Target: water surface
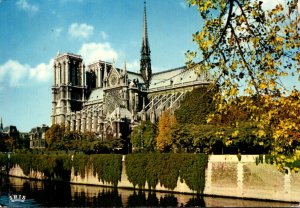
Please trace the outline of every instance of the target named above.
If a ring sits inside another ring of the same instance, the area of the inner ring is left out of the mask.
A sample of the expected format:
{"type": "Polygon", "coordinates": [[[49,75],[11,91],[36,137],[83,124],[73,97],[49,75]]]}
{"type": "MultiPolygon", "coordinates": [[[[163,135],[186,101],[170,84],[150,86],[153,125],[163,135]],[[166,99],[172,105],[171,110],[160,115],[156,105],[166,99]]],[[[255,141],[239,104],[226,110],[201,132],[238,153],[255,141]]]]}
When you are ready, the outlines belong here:
{"type": "Polygon", "coordinates": [[[0,175],[0,204],[9,207],[84,207],[143,207],[147,206],[156,207],[160,206],[161,207],[211,207],[294,207],[298,205],[294,203],[270,202],[266,201],[234,199],[232,198],[210,197],[198,197],[194,195],[184,194],[174,194],[157,192],[141,191],[136,191],[125,189],[117,189],[97,186],[77,185],[65,183],[51,182],[35,181],[13,177],[9,177],[0,175]],[[26,200],[23,202],[12,202],[9,198],[10,195],[26,196],[26,200]]]}

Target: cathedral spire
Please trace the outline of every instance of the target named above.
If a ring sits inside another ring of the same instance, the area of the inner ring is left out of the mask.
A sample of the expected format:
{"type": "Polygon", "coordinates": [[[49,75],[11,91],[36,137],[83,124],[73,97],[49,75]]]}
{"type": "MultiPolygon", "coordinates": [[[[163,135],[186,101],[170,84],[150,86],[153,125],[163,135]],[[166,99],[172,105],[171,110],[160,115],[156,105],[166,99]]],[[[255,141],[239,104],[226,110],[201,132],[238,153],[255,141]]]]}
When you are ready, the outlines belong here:
{"type": "Polygon", "coordinates": [[[146,7],[146,3],[144,0],[144,10],[143,29],[143,34],[142,41],[141,54],[140,67],[140,71],[145,83],[146,87],[148,88],[149,86],[152,74],[151,66],[151,62],[150,53],[151,53],[149,44],[147,26],[147,16],[146,7]]]}
{"type": "Polygon", "coordinates": [[[147,47],[145,48],[150,49],[149,46],[148,38],[147,23],[147,18],[146,5],[146,1],[144,1],[144,17],[143,21],[144,19],[143,26],[143,44],[142,42],[143,46],[141,47],[147,47]]]}

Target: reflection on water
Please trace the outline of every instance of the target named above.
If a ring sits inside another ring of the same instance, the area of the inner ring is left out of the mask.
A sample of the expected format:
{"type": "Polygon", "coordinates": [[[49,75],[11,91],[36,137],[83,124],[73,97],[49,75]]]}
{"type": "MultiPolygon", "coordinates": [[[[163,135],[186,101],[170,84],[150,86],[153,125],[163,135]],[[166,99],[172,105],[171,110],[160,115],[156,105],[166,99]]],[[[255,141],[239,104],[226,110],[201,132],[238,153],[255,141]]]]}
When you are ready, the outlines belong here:
{"type": "Polygon", "coordinates": [[[247,206],[254,207],[288,207],[295,206],[295,204],[287,203],[271,202],[225,198],[209,197],[199,197],[192,195],[176,194],[142,191],[136,191],[124,189],[117,189],[95,186],[76,185],[65,183],[54,183],[38,181],[33,181],[13,177],[1,176],[0,174],[0,204],[9,207],[64,207],[77,206],[92,207],[142,207],[146,206],[157,207],[165,207],[169,206],[174,207],[184,206],[189,207],[203,207],[238,206],[243,207],[247,206]],[[25,195],[26,199],[25,202],[11,202],[8,196],[12,194],[25,195]]]}

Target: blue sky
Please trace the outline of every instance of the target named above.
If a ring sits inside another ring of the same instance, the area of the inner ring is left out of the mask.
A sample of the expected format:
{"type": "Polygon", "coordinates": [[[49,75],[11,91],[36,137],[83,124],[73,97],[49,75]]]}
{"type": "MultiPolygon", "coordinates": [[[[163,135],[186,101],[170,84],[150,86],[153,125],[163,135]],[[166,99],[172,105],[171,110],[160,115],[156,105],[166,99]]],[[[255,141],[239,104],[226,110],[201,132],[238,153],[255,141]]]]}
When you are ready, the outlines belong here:
{"type": "MultiPolygon", "coordinates": [[[[28,131],[33,127],[43,124],[50,125],[51,99],[51,87],[53,79],[52,70],[52,60],[58,52],[69,52],[82,55],[86,64],[99,59],[107,61],[115,60],[116,66],[121,67],[126,60],[129,71],[139,71],[139,54],[142,38],[143,8],[143,0],[16,0],[0,0],[0,115],[3,119],[4,126],[15,124],[20,131],[28,131]]],[[[153,71],[158,71],[183,66],[186,60],[184,54],[189,49],[196,49],[196,45],[192,41],[192,34],[202,26],[202,21],[194,8],[188,8],[184,0],[147,0],[148,29],[153,71]]]]}

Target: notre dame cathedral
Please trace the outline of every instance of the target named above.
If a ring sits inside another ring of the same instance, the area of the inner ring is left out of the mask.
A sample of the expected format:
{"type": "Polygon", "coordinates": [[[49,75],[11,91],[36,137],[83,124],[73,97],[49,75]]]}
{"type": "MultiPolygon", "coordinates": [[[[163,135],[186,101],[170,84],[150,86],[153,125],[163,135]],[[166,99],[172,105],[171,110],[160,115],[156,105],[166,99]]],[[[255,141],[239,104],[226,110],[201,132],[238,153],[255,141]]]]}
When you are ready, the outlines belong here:
{"type": "Polygon", "coordinates": [[[51,118],[52,124],[63,124],[72,131],[88,131],[95,132],[101,139],[110,138],[122,138],[126,139],[132,128],[137,125],[142,121],[149,120],[155,123],[164,110],[168,109],[172,112],[179,106],[181,101],[187,92],[194,88],[209,84],[209,77],[205,74],[197,74],[191,70],[186,70],[186,67],[182,67],[171,69],[156,73],[152,73],[151,66],[150,49],[149,45],[147,27],[146,6],[144,6],[143,32],[140,62],[140,73],[128,71],[125,64],[123,68],[118,68],[112,63],[99,60],[85,67],[81,56],[68,53],[58,54],[54,62],[54,81],[52,89],[52,113],[51,118]]]}

